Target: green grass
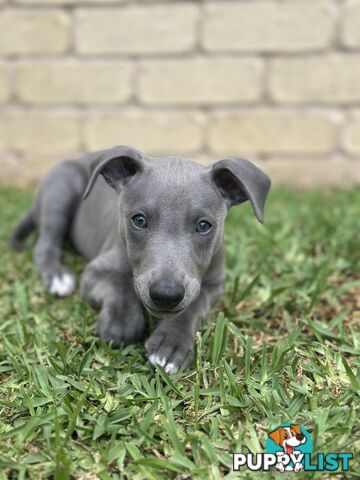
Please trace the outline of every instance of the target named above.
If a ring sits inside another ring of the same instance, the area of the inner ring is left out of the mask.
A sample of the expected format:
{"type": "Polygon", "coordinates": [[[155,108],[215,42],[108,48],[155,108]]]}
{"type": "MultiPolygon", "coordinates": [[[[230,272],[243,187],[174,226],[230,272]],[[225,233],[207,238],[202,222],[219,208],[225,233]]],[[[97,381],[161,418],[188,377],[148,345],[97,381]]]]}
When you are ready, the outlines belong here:
{"type": "MultiPolygon", "coordinates": [[[[266,226],[257,225],[248,205],[233,209],[227,222],[226,234],[227,256],[227,291],[202,326],[197,338],[197,356],[194,367],[171,378],[159,367],[155,372],[145,360],[142,344],[114,351],[93,337],[96,315],[76,294],[67,300],[57,299],[44,292],[32,267],[30,250],[18,255],[8,249],[7,239],[12,227],[31,202],[32,194],[3,188],[0,192],[0,280],[0,479],[165,479],[270,478],[271,474],[231,473],[232,452],[262,452],[269,431],[282,422],[293,421],[303,425],[312,433],[315,452],[353,452],[355,457],[345,478],[360,478],[358,459],[360,442],[360,334],[360,282],[355,278],[359,271],[360,191],[342,191],[331,193],[292,193],[275,189],[268,204],[266,226]]],[[[69,251],[65,260],[80,273],[84,264],[69,251]]],[[[328,478],[322,473],[306,473],[301,478],[328,478]]]]}

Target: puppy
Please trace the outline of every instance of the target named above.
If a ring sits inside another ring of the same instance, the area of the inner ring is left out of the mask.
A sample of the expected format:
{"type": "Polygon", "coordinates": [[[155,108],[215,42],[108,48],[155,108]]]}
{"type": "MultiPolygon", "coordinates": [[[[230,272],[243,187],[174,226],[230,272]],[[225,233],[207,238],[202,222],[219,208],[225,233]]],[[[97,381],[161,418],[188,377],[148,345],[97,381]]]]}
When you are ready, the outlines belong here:
{"type": "Polygon", "coordinates": [[[230,207],[249,201],[258,220],[263,221],[264,206],[270,187],[270,179],[258,168],[247,160],[232,158],[221,160],[210,166],[204,166],[182,157],[169,156],[154,159],[133,148],[121,146],[93,153],[77,159],[63,162],[51,169],[41,182],[33,205],[14,231],[11,241],[13,248],[22,249],[26,237],[36,228],[38,233],[33,257],[43,284],[51,293],[61,296],[70,295],[75,287],[75,275],[62,262],[63,237],[68,236],[77,250],[89,262],[81,278],[81,294],[91,306],[100,310],[97,335],[115,347],[137,341],[143,337],[145,329],[144,308],[160,321],[144,345],[150,363],[162,365],[169,374],[175,373],[193,354],[194,340],[200,318],[205,316],[221,291],[224,280],[224,246],[223,233],[225,217],[230,207]]]}

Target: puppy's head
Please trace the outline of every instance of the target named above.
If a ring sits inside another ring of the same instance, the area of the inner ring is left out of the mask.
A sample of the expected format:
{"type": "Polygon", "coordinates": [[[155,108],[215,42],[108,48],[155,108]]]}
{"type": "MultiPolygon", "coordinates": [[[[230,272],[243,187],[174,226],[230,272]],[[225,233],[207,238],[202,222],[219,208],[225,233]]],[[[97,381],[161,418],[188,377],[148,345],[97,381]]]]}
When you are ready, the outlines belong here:
{"type": "Polygon", "coordinates": [[[291,454],[296,447],[306,442],[306,437],[302,434],[301,429],[299,425],[292,424],[288,427],[280,427],[269,434],[269,437],[278,445],[282,447],[285,453],[291,454]]]}
{"type": "Polygon", "coordinates": [[[202,166],[182,157],[162,157],[154,160],[136,150],[126,147],[117,147],[101,154],[98,160],[91,166],[91,176],[84,198],[89,195],[98,175],[102,175],[105,180],[119,195],[120,234],[123,240],[132,270],[135,291],[148,311],[159,318],[177,315],[189,306],[199,294],[202,280],[212,261],[220,251],[223,235],[224,222],[228,207],[250,200],[257,219],[262,222],[264,205],[270,186],[270,180],[262,171],[246,160],[236,159],[221,160],[210,167],[202,166]]]}

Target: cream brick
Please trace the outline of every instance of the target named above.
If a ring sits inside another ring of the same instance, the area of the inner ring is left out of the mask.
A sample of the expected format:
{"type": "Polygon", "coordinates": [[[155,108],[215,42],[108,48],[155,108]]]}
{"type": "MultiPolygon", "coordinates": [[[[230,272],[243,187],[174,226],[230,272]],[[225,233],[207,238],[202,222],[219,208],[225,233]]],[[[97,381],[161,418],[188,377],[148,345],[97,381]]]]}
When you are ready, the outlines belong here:
{"type": "MultiPolygon", "coordinates": [[[[9,154],[3,159],[2,174],[0,177],[0,184],[10,185],[25,188],[35,188],[41,178],[50,168],[64,159],[64,154],[47,154],[41,153],[32,154],[30,153],[20,157],[9,154]]],[[[75,155],[70,158],[75,158],[75,155]]]]}
{"type": "Polygon", "coordinates": [[[127,4],[136,0],[16,0],[16,3],[26,5],[42,5],[40,6],[49,5],[72,5],[76,6],[80,5],[80,6],[92,4],[97,5],[127,4]]]}
{"type": "Polygon", "coordinates": [[[341,35],[342,41],[344,45],[350,48],[356,48],[360,47],[360,0],[353,0],[346,3],[344,9],[344,14],[342,20],[341,35]]]}
{"type": "Polygon", "coordinates": [[[188,51],[193,47],[196,37],[196,28],[199,11],[195,5],[186,4],[140,6],[118,9],[84,9],[79,11],[76,17],[76,40],[77,50],[82,53],[100,53],[104,54],[113,53],[129,53],[145,55],[155,53],[180,52],[188,51]]]}
{"type": "Polygon", "coordinates": [[[320,188],[345,187],[349,187],[360,184],[360,161],[349,160],[345,158],[337,157],[320,160],[314,160],[310,158],[306,159],[296,159],[292,158],[284,159],[270,159],[263,162],[259,162],[259,166],[264,169],[272,179],[273,186],[283,185],[297,189],[304,190],[320,188]]]}
{"type": "Polygon", "coordinates": [[[19,54],[35,54],[50,53],[55,54],[64,52],[68,49],[69,43],[69,17],[62,11],[58,10],[54,11],[22,10],[6,10],[1,13],[0,18],[0,54],[4,55],[19,54]]]}
{"type": "Polygon", "coordinates": [[[85,62],[72,63],[68,62],[59,62],[55,63],[37,63],[22,65],[18,70],[17,88],[20,99],[28,103],[44,104],[63,103],[85,104],[122,103],[129,99],[131,92],[131,83],[132,69],[130,65],[125,63],[85,62]]]}
{"type": "Polygon", "coordinates": [[[205,6],[204,28],[203,35],[203,44],[206,49],[212,51],[278,51],[293,52],[323,49],[329,46],[333,36],[336,17],[333,3],[328,1],[306,2],[284,2],[280,5],[271,1],[248,1],[238,2],[223,2],[211,3],[205,6]]]}
{"type": "Polygon", "coordinates": [[[4,117],[5,116],[0,116],[0,152],[3,152],[6,148],[8,144],[7,124],[6,123],[4,117]]]}
{"type": "Polygon", "coordinates": [[[141,68],[139,85],[141,101],[148,104],[222,104],[241,102],[253,102],[261,98],[262,88],[262,63],[255,59],[216,59],[157,61],[145,62],[141,68]]]}
{"type": "Polygon", "coordinates": [[[21,167],[21,163],[17,155],[9,152],[1,152],[1,166],[0,185],[23,187],[25,186],[23,183],[24,171],[21,167]]]}
{"type": "Polygon", "coordinates": [[[342,144],[345,149],[351,154],[356,154],[360,155],[360,112],[355,113],[357,114],[351,116],[350,120],[346,126],[343,132],[342,139],[342,144]]]}
{"type": "Polygon", "coordinates": [[[0,67],[0,103],[7,101],[9,99],[11,92],[9,74],[8,76],[8,71],[4,68],[0,67]]]}
{"type": "Polygon", "coordinates": [[[72,154],[80,149],[80,123],[78,117],[74,114],[45,112],[15,112],[6,116],[7,126],[8,142],[11,149],[28,154],[72,154]]]}
{"type": "Polygon", "coordinates": [[[319,57],[288,59],[277,59],[272,62],[269,74],[269,87],[270,93],[273,99],[280,102],[289,103],[349,104],[360,101],[360,56],[333,56],[331,57],[319,57]]]}
{"type": "Polygon", "coordinates": [[[266,111],[253,112],[249,111],[243,111],[239,113],[229,113],[225,112],[215,116],[210,128],[209,142],[212,151],[218,154],[269,154],[273,153],[286,154],[291,153],[295,154],[302,153],[316,154],[330,152],[335,146],[336,125],[326,115],[308,114],[300,112],[266,111]]]}
{"type": "Polygon", "coordinates": [[[203,135],[204,119],[201,114],[194,112],[153,112],[130,111],[118,113],[111,113],[90,117],[85,124],[85,139],[86,147],[90,150],[100,149],[113,146],[117,144],[130,144],[151,154],[158,154],[191,153],[201,150],[203,143],[203,135]]]}

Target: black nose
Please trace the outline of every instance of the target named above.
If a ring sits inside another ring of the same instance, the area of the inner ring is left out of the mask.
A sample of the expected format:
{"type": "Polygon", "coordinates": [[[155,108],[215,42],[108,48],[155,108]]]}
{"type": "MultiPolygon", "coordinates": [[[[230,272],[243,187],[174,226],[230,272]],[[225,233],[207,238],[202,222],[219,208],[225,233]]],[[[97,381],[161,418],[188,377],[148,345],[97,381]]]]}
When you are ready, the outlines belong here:
{"type": "Polygon", "coordinates": [[[185,293],[185,289],[182,284],[172,280],[160,280],[154,282],[150,287],[149,291],[150,297],[154,304],[158,307],[162,309],[171,309],[175,307],[183,300],[185,293]]]}
{"type": "Polygon", "coordinates": [[[304,435],[302,434],[297,434],[296,436],[297,440],[302,441],[304,439],[304,435]]]}

